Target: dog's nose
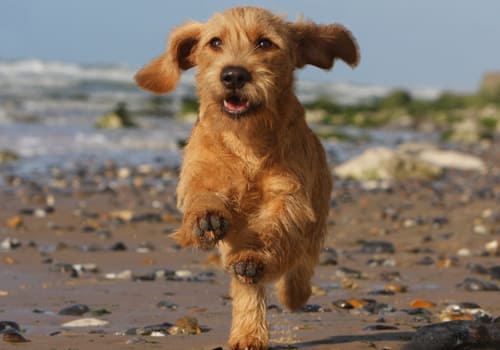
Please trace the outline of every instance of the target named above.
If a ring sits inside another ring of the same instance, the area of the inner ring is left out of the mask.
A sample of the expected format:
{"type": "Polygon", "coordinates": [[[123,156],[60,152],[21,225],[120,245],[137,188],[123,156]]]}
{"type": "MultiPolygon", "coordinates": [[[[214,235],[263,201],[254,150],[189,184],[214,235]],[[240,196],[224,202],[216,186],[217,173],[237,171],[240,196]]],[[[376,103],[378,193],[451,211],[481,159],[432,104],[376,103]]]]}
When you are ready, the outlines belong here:
{"type": "Polygon", "coordinates": [[[238,89],[242,88],[245,84],[251,80],[250,73],[245,68],[237,66],[228,66],[223,69],[221,73],[221,80],[224,86],[229,89],[238,89]]]}

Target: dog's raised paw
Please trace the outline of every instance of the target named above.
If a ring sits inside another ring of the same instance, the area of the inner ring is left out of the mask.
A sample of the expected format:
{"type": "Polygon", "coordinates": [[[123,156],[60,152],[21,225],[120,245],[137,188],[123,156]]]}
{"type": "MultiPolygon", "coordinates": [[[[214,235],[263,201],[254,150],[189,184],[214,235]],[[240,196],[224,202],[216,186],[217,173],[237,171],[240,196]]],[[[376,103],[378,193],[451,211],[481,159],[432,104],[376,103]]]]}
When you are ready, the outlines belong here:
{"type": "Polygon", "coordinates": [[[222,216],[218,214],[211,212],[207,212],[206,214],[201,216],[197,218],[194,225],[193,230],[195,236],[199,242],[202,248],[209,248],[214,246],[219,240],[223,239],[227,231],[229,225],[227,220],[222,216]]]}
{"type": "Polygon", "coordinates": [[[248,257],[241,260],[235,262],[232,266],[232,271],[241,283],[252,284],[257,283],[262,276],[264,271],[264,266],[260,260],[256,258],[252,257],[248,257]]]}

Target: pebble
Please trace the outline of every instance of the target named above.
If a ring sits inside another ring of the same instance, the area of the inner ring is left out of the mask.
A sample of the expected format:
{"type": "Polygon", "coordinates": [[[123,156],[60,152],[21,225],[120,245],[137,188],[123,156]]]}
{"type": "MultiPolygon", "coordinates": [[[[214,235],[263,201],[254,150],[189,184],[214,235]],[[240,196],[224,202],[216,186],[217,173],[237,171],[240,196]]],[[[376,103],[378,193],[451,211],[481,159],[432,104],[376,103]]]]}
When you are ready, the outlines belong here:
{"type": "Polygon", "coordinates": [[[17,215],[7,219],[6,221],[6,225],[7,227],[12,229],[16,229],[22,226],[23,224],[23,220],[21,216],[17,215]]]}
{"type": "Polygon", "coordinates": [[[69,306],[62,309],[57,313],[60,315],[80,316],[90,311],[90,309],[87,305],[81,304],[75,304],[70,306],[69,306]]]}
{"type": "Polygon", "coordinates": [[[337,265],[338,261],[338,255],[335,249],[328,247],[327,247],[320,253],[319,260],[319,264],[324,266],[327,265],[337,265]]]}
{"type": "Polygon", "coordinates": [[[16,330],[11,328],[12,329],[8,329],[1,332],[3,335],[2,337],[3,341],[11,343],[21,343],[30,342],[30,340],[29,340],[23,336],[20,332],[16,330]]]}
{"type": "Polygon", "coordinates": [[[116,243],[112,245],[109,249],[111,251],[125,251],[127,250],[127,246],[122,242],[116,242],[116,243]]]}
{"type": "Polygon", "coordinates": [[[21,331],[19,324],[13,321],[0,321],[0,332],[11,329],[19,331],[21,331]]]}
{"type": "Polygon", "coordinates": [[[464,288],[465,290],[472,291],[500,291],[499,287],[495,284],[487,281],[480,280],[476,278],[466,277],[462,282],[457,285],[458,288],[464,288]]]}
{"type": "Polygon", "coordinates": [[[106,273],[104,277],[107,279],[108,279],[115,280],[113,279],[120,280],[131,280],[133,277],[133,272],[130,270],[125,270],[120,272],[114,273],[106,273]]]}
{"type": "Polygon", "coordinates": [[[396,266],[396,262],[394,259],[376,258],[371,258],[373,259],[369,259],[366,263],[367,266],[372,267],[379,267],[383,266],[388,267],[392,267],[396,266]]]}
{"type": "Polygon", "coordinates": [[[485,249],[488,254],[493,255],[497,255],[500,253],[498,240],[494,240],[485,244],[485,249]]]}
{"type": "Polygon", "coordinates": [[[168,333],[172,335],[194,335],[202,333],[202,329],[200,327],[196,318],[192,317],[184,317],[176,321],[175,325],[168,329],[168,333]]]}
{"type": "Polygon", "coordinates": [[[345,267],[339,267],[336,269],[336,273],[337,277],[353,278],[360,279],[362,278],[362,273],[361,271],[345,267]]]}
{"type": "Polygon", "coordinates": [[[500,280],[500,265],[498,265],[496,266],[491,267],[487,270],[489,271],[490,278],[495,279],[496,279],[500,280]]]}
{"type": "Polygon", "coordinates": [[[105,326],[109,324],[109,321],[99,319],[95,318],[81,318],[83,319],[79,319],[64,323],[60,326],[65,327],[71,328],[84,327],[100,327],[105,326]]]}
{"type": "Polygon", "coordinates": [[[377,324],[375,325],[369,325],[364,327],[363,330],[364,331],[376,331],[393,330],[398,330],[399,328],[395,326],[381,324],[377,324]]]}
{"type": "Polygon", "coordinates": [[[474,303],[460,303],[458,304],[451,304],[441,311],[439,318],[442,321],[465,320],[473,320],[490,321],[494,318],[478,305],[474,303]]]}
{"type": "Polygon", "coordinates": [[[421,327],[414,334],[411,341],[405,348],[407,350],[451,350],[485,348],[500,349],[500,328],[499,324],[491,323],[485,323],[474,321],[465,321],[459,320],[433,324],[421,327]]]}
{"type": "Polygon", "coordinates": [[[408,289],[407,286],[399,283],[389,283],[384,286],[384,288],[385,290],[394,292],[395,293],[403,293],[407,292],[408,289]]]}
{"type": "Polygon", "coordinates": [[[414,299],[410,304],[411,307],[414,308],[423,308],[425,309],[434,307],[436,304],[430,301],[422,299],[414,299]]]}
{"type": "Polygon", "coordinates": [[[127,330],[122,334],[127,335],[131,335],[150,336],[154,333],[157,334],[162,334],[166,335],[168,334],[168,330],[173,326],[171,323],[164,323],[160,324],[145,326],[146,327],[132,328],[127,330]]]}
{"type": "Polygon", "coordinates": [[[316,304],[306,304],[298,310],[296,311],[298,312],[311,313],[324,312],[328,310],[323,309],[320,305],[316,304]]]}
{"type": "Polygon", "coordinates": [[[475,224],[473,228],[473,232],[476,234],[485,235],[487,235],[489,232],[485,225],[479,224],[475,224]]]}
{"type": "Polygon", "coordinates": [[[176,310],[178,307],[178,305],[172,302],[163,300],[157,303],[157,307],[161,309],[163,309],[176,310]]]}
{"type": "Polygon", "coordinates": [[[445,268],[456,267],[459,265],[459,261],[458,258],[454,257],[449,257],[451,258],[441,258],[436,262],[436,266],[440,268],[445,268]]]}
{"type": "Polygon", "coordinates": [[[393,244],[392,242],[384,241],[364,241],[366,242],[362,242],[362,244],[361,253],[368,254],[391,254],[395,253],[395,249],[393,244]]]}
{"type": "Polygon", "coordinates": [[[0,251],[9,251],[21,247],[21,242],[16,238],[12,238],[8,237],[6,238],[0,242],[0,251]]]}
{"type": "Polygon", "coordinates": [[[138,253],[149,253],[155,250],[156,249],[154,245],[152,243],[146,242],[146,243],[139,244],[141,245],[136,249],[137,254],[138,253]]]}
{"type": "Polygon", "coordinates": [[[483,265],[471,263],[467,263],[466,267],[471,273],[475,273],[485,275],[489,274],[489,272],[488,268],[484,267],[483,265]]]}

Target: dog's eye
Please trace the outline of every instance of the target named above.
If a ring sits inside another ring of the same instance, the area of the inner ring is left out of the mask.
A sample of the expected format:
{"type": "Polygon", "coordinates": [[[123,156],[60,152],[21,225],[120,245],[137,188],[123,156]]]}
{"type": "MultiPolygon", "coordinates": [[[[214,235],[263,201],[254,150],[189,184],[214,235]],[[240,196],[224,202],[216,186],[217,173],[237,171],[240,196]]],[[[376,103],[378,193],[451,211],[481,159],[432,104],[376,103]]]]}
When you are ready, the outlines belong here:
{"type": "Polygon", "coordinates": [[[261,38],[257,40],[256,48],[265,50],[275,48],[276,46],[272,41],[266,38],[261,38]]]}
{"type": "Polygon", "coordinates": [[[220,38],[216,37],[215,37],[210,40],[209,44],[212,49],[219,50],[221,48],[222,44],[222,40],[220,38]]]}

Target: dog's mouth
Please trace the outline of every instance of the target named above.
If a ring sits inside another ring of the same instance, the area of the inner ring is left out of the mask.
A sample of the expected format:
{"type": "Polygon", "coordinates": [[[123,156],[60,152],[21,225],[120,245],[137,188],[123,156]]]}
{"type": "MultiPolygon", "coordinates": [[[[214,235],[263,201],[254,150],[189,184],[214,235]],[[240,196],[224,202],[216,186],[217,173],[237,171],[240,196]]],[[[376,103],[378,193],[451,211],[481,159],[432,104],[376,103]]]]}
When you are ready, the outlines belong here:
{"type": "Polygon", "coordinates": [[[246,99],[240,96],[236,95],[230,95],[224,99],[222,107],[225,112],[232,116],[237,117],[245,114],[250,111],[251,107],[250,102],[246,99]]]}

